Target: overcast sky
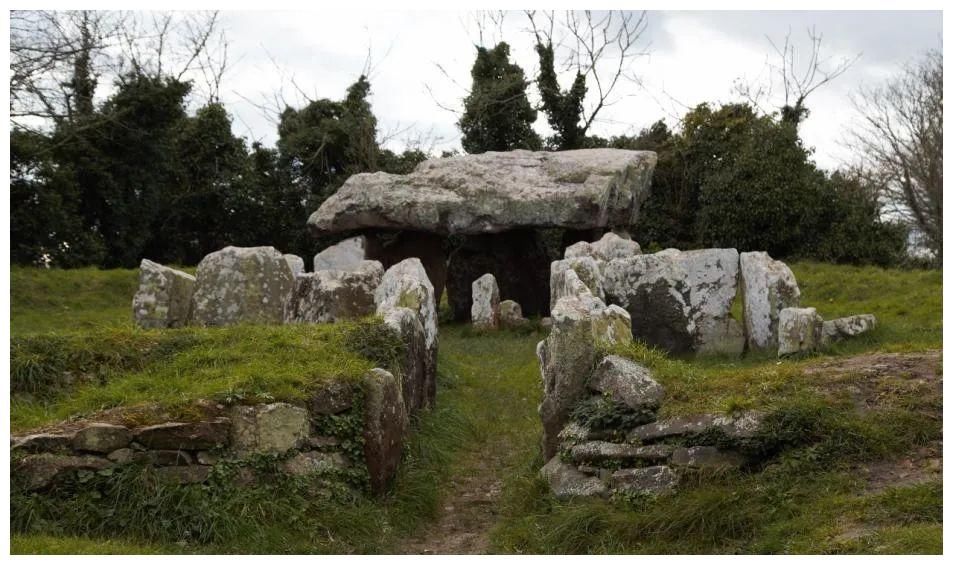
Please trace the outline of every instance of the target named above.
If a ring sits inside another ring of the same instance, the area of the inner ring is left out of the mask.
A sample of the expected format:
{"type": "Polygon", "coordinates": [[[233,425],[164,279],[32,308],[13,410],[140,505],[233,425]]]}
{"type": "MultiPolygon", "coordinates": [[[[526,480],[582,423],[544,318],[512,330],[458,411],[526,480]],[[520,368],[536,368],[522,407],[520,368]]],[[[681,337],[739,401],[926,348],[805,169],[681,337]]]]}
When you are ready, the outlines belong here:
{"type": "MultiPolygon", "coordinates": [[[[311,98],[342,98],[345,88],[360,75],[370,48],[373,65],[371,99],[382,136],[389,136],[388,147],[399,150],[416,139],[433,140],[433,150],[460,148],[459,115],[440,106],[459,110],[470,82],[469,73],[478,40],[475,12],[369,11],[330,15],[320,12],[224,12],[223,23],[229,39],[229,60],[233,63],[223,85],[222,97],[235,118],[235,133],[272,145],[276,138],[275,126],[256,105],[273,99],[273,94],[281,90],[292,105],[304,101],[291,80],[311,98]]],[[[823,35],[822,56],[832,65],[843,59],[862,55],[844,75],[808,98],[811,115],[801,128],[805,143],[816,148],[816,160],[821,167],[835,167],[850,157],[841,144],[844,129],[854,117],[848,96],[862,85],[875,85],[926,50],[941,47],[942,19],[941,12],[649,12],[640,48],[647,53],[630,66],[639,82],[620,83],[613,105],[603,111],[590,133],[605,136],[635,132],[663,117],[672,125],[687,107],[705,101],[736,101],[733,86],[738,80],[765,85],[771,74],[767,64],[776,61],[767,37],[781,43],[790,30],[792,41],[806,54],[809,43],[807,29],[812,26],[823,35]]],[[[511,45],[512,57],[530,76],[538,68],[524,13],[512,12],[505,17],[502,33],[489,29],[483,40],[490,47],[501,37],[511,45]]],[[[544,135],[551,133],[541,112],[535,128],[544,135]]],[[[764,100],[764,107],[777,106],[781,91],[775,83],[774,98],[764,100]]]]}

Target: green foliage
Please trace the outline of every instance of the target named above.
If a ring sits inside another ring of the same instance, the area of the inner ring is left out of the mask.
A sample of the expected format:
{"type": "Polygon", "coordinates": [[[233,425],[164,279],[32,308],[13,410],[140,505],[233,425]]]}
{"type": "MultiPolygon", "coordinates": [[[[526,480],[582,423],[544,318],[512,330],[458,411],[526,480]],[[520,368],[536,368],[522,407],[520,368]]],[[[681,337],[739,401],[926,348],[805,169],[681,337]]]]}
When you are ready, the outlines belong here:
{"type": "Polygon", "coordinates": [[[554,60],[554,50],[551,41],[544,43],[538,40],[535,49],[539,59],[539,69],[536,83],[539,90],[543,109],[550,125],[556,133],[549,145],[558,150],[578,149],[587,146],[586,132],[589,124],[583,124],[583,104],[587,91],[585,74],[577,72],[570,88],[565,91],[560,88],[554,60]]]}
{"type": "Polygon", "coordinates": [[[515,149],[540,150],[542,141],[532,128],[538,114],[526,97],[527,81],[522,69],[509,61],[509,45],[502,42],[493,48],[477,47],[477,55],[471,71],[472,83],[469,95],[464,99],[464,113],[458,124],[463,134],[461,142],[464,150],[470,154],[491,151],[507,151],[515,149]]]}

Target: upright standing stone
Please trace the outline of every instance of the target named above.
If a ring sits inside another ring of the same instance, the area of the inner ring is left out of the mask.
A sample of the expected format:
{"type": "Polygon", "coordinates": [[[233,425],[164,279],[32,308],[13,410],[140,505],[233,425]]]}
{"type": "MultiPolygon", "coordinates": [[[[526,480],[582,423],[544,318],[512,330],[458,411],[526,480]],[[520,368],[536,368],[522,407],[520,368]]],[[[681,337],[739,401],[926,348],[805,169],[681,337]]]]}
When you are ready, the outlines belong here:
{"type": "Polygon", "coordinates": [[[823,326],[823,318],[817,313],[815,308],[786,308],[780,311],[778,329],[778,357],[814,351],[820,346],[823,326]]]}
{"type": "Polygon", "coordinates": [[[573,271],[586,286],[594,297],[605,300],[602,278],[602,269],[604,265],[604,261],[599,261],[590,256],[578,256],[552,262],[550,269],[550,308],[554,308],[558,298],[573,291],[566,287],[566,281],[562,279],[566,271],[573,271]]]}
{"type": "Polygon", "coordinates": [[[361,266],[350,271],[332,270],[322,270],[297,276],[295,282],[295,287],[286,309],[285,321],[293,323],[326,323],[346,319],[354,319],[373,314],[376,310],[374,294],[383,277],[384,269],[378,261],[362,261],[361,266]]]}
{"type": "Polygon", "coordinates": [[[195,277],[186,273],[159,264],[144,258],[140,264],[139,279],[139,286],[132,303],[134,320],[137,325],[144,328],[158,328],[181,327],[188,323],[195,281],[195,277]]]}
{"type": "Polygon", "coordinates": [[[358,268],[365,257],[366,243],[364,235],[344,240],[323,250],[314,256],[314,271],[331,270],[350,270],[358,268]]]}
{"type": "Polygon", "coordinates": [[[471,318],[473,326],[480,329],[497,329],[500,324],[500,292],[495,278],[492,274],[486,273],[472,283],[472,295],[471,318]]]}
{"type": "Polygon", "coordinates": [[[765,252],[746,252],[740,254],[741,277],[744,296],[744,321],[749,349],[775,349],[778,344],[778,319],[781,311],[785,308],[798,306],[800,293],[796,280],[792,272],[783,262],[774,260],[765,252]]]}
{"type": "Polygon", "coordinates": [[[273,247],[260,247],[244,248],[231,246],[205,256],[197,268],[195,291],[193,295],[193,319],[195,323],[206,326],[216,326],[243,323],[279,323],[283,321],[285,308],[294,288],[294,275],[285,257],[273,247]]]}
{"type": "Polygon", "coordinates": [[[386,370],[375,368],[370,371],[364,380],[364,452],[372,490],[376,493],[382,492],[396,472],[401,456],[404,435],[408,421],[399,384],[396,378],[386,370]]]}

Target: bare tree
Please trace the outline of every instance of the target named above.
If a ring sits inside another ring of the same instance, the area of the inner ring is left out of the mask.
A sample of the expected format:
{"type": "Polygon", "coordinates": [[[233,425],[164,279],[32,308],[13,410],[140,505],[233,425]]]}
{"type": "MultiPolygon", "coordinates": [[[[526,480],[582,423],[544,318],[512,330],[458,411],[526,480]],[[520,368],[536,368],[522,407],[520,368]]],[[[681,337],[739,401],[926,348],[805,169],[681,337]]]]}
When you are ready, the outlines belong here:
{"type": "Polygon", "coordinates": [[[905,221],[922,235],[924,243],[935,255],[937,263],[942,261],[943,122],[943,60],[941,50],[931,50],[919,62],[906,66],[900,75],[875,88],[863,89],[851,99],[860,115],[859,123],[850,132],[850,145],[859,153],[862,168],[871,184],[879,189],[881,200],[888,208],[888,212],[905,221]]]}
{"type": "Polygon", "coordinates": [[[639,82],[631,70],[631,63],[638,57],[647,54],[640,46],[640,40],[647,26],[646,13],[619,11],[596,12],[586,11],[567,11],[559,18],[553,11],[539,15],[534,10],[526,12],[536,44],[536,50],[540,59],[540,68],[537,82],[545,111],[551,124],[562,139],[563,148],[577,147],[582,144],[587,133],[601,111],[619,101],[617,88],[623,79],[639,82]],[[559,87],[556,67],[556,59],[561,59],[561,71],[576,73],[572,87],[565,91],[559,87]]]}
{"type": "Polygon", "coordinates": [[[779,108],[782,120],[797,127],[807,116],[809,111],[806,105],[807,98],[821,87],[831,82],[846,72],[859,59],[860,54],[835,60],[822,57],[823,36],[813,26],[807,30],[810,46],[805,57],[792,40],[790,31],[786,34],[782,44],[766,37],[776,57],[775,63],[770,61],[766,65],[769,76],[766,81],[758,80],[752,84],[736,80],[735,90],[757,108],[761,109],[761,101],[766,98],[772,98],[776,82],[780,82],[783,95],[783,102],[779,108]]]}

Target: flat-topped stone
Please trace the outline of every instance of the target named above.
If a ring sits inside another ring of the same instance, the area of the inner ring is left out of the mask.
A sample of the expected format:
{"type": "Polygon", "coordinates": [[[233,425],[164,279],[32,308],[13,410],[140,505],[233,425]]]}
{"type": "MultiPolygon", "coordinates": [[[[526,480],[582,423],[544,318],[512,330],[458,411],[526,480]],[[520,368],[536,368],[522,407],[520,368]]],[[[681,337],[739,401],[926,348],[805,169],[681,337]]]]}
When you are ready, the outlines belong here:
{"type": "Polygon", "coordinates": [[[337,192],[326,200],[307,222],[318,233],[366,229],[408,229],[443,234],[468,234],[495,233],[523,227],[554,227],[581,229],[632,225],[638,217],[642,203],[647,196],[657,158],[655,152],[614,149],[583,149],[557,152],[534,152],[523,150],[465,155],[423,161],[410,174],[364,173],[351,176],[337,192]]]}

